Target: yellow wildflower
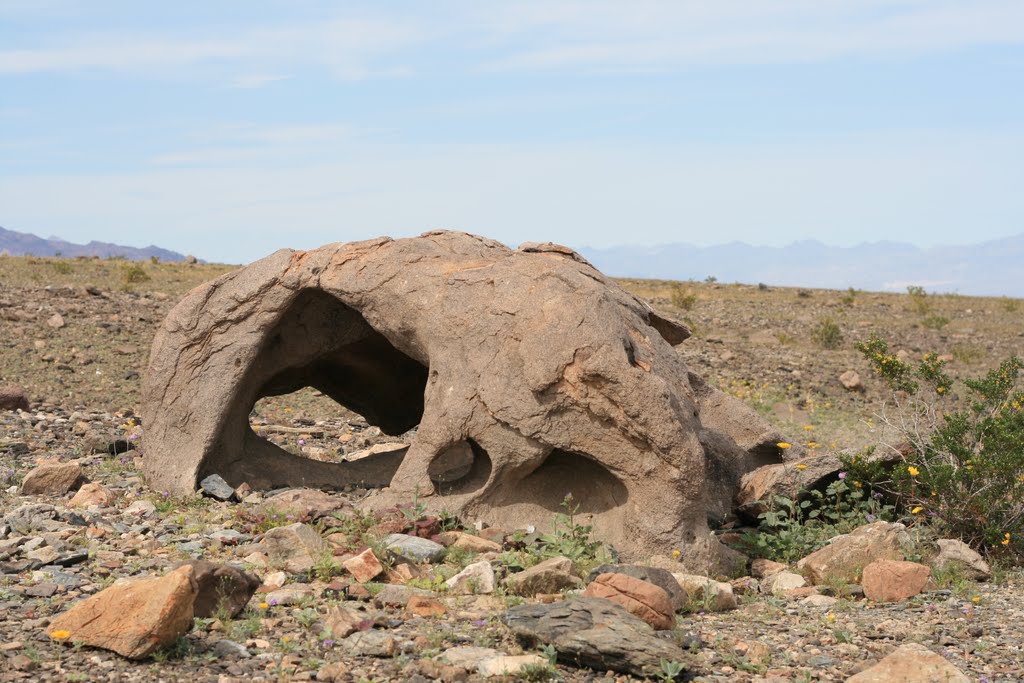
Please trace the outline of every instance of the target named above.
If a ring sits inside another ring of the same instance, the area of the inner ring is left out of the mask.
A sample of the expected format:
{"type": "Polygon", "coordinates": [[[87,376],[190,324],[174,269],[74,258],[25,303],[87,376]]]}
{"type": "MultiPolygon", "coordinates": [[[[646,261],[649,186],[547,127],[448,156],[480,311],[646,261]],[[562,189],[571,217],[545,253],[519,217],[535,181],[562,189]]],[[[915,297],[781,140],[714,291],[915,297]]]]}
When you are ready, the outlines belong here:
{"type": "Polygon", "coordinates": [[[862,487],[862,483],[859,481],[854,481],[853,484],[855,487],[860,488],[862,487]]]}
{"type": "Polygon", "coordinates": [[[811,431],[815,428],[814,427],[813,425],[805,425],[804,424],[803,429],[807,431],[811,431]]]}
{"type": "Polygon", "coordinates": [[[1001,541],[1001,544],[1005,546],[1010,544],[1011,537],[1011,533],[1006,533],[1005,532],[1003,541],[1001,541]]]}
{"type": "Polygon", "coordinates": [[[262,609],[267,609],[269,608],[269,604],[266,602],[263,602],[259,603],[259,608],[262,609]]]}
{"type": "Polygon", "coordinates": [[[55,630],[49,634],[52,639],[59,641],[63,641],[69,638],[71,634],[69,630],[55,630]]]}
{"type": "Polygon", "coordinates": [[[807,465],[805,464],[799,464],[794,467],[799,470],[803,470],[807,468],[807,465]]]}
{"type": "Polygon", "coordinates": [[[777,447],[784,450],[787,449],[791,448],[791,444],[786,442],[777,442],[777,447]]]}
{"type": "Polygon", "coordinates": [[[925,509],[921,506],[915,506],[911,511],[912,514],[918,514],[924,510],[925,509]]]}
{"type": "Polygon", "coordinates": [[[681,554],[681,550],[675,548],[672,552],[672,557],[677,560],[680,558],[681,554]]]}
{"type": "Polygon", "coordinates": [[[909,466],[907,469],[908,473],[912,476],[917,476],[921,473],[920,472],[917,468],[913,466],[909,466]]]}
{"type": "Polygon", "coordinates": [[[972,602],[975,603],[979,603],[981,602],[981,598],[976,596],[972,598],[972,602]]]}
{"type": "Polygon", "coordinates": [[[811,441],[807,443],[807,447],[813,450],[818,448],[822,445],[820,443],[813,441],[811,441]]]}
{"type": "Polygon", "coordinates": [[[945,387],[941,386],[938,386],[936,390],[938,394],[942,394],[946,391],[945,387]]]}

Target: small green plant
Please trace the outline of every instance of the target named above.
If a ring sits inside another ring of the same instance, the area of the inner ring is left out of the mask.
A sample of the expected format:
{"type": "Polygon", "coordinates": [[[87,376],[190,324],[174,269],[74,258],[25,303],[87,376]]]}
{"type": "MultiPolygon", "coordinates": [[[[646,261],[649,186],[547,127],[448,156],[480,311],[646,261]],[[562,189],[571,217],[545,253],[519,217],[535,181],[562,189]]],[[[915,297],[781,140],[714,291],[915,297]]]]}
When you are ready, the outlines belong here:
{"type": "Polygon", "coordinates": [[[427,505],[420,500],[417,490],[414,494],[412,502],[409,507],[400,507],[399,509],[402,514],[410,523],[415,523],[424,519],[427,511],[427,505]]]}
{"type": "Polygon", "coordinates": [[[553,681],[558,680],[557,670],[551,665],[547,663],[540,663],[538,664],[528,664],[522,667],[515,676],[518,680],[525,681],[553,681]]]}
{"type": "Polygon", "coordinates": [[[954,380],[943,371],[944,363],[934,354],[927,354],[915,368],[891,355],[885,341],[875,337],[857,346],[878,374],[884,378],[893,390],[907,395],[894,394],[895,418],[882,414],[882,419],[899,429],[910,446],[909,453],[900,450],[902,463],[890,468],[878,462],[850,461],[849,466],[854,475],[871,482],[873,487],[898,501],[913,519],[927,523],[936,530],[962,539],[983,552],[1019,561],[1024,555],[1024,534],[1019,532],[1024,522],[1024,393],[1021,380],[1024,361],[1013,356],[979,378],[967,378],[962,381],[968,395],[967,405],[952,405],[951,392],[954,380]]]}
{"type": "Polygon", "coordinates": [[[859,293],[859,291],[851,286],[848,288],[847,292],[840,296],[840,301],[843,305],[848,307],[853,305],[855,301],[856,297],[859,293]]]}
{"type": "Polygon", "coordinates": [[[679,283],[673,283],[671,291],[671,299],[672,305],[683,310],[691,310],[697,302],[697,294],[679,283]]]}
{"type": "Polygon", "coordinates": [[[655,673],[658,679],[666,683],[670,683],[679,679],[685,669],[683,664],[674,660],[670,661],[662,658],[659,664],[659,671],[655,673]]]}
{"type": "Polygon", "coordinates": [[[1016,313],[1019,309],[1019,300],[1017,299],[1007,297],[1000,300],[1003,310],[1009,313],[1016,313]]]}
{"type": "Polygon", "coordinates": [[[73,270],[72,264],[67,261],[61,260],[51,262],[52,267],[55,272],[59,274],[64,275],[70,274],[73,270]]]}
{"type": "Polygon", "coordinates": [[[327,549],[319,554],[314,565],[311,570],[313,575],[319,580],[326,583],[330,581],[333,576],[339,572],[339,566],[335,563],[333,553],[331,549],[327,549]]]}
{"type": "Polygon", "coordinates": [[[943,316],[934,314],[923,317],[921,324],[928,329],[940,330],[946,326],[950,321],[949,319],[943,316]]]}
{"type": "Polygon", "coordinates": [[[826,316],[819,319],[818,323],[813,329],[811,335],[813,341],[822,348],[827,349],[836,349],[840,347],[843,341],[843,335],[839,326],[832,317],[826,316]]]}
{"type": "Polygon", "coordinates": [[[592,527],[588,525],[577,524],[576,517],[579,512],[579,505],[575,503],[572,493],[567,493],[560,506],[564,511],[555,515],[552,532],[541,536],[539,540],[543,547],[544,554],[548,556],[563,556],[573,560],[594,560],[601,542],[591,540],[592,527]]]}
{"type": "Polygon", "coordinates": [[[908,296],[909,296],[911,309],[920,316],[926,316],[931,310],[931,303],[928,295],[924,288],[920,286],[912,285],[907,287],[908,296]]]}
{"type": "Polygon", "coordinates": [[[121,279],[123,287],[130,287],[131,285],[150,281],[151,277],[141,265],[137,263],[125,263],[121,269],[121,279]]]}

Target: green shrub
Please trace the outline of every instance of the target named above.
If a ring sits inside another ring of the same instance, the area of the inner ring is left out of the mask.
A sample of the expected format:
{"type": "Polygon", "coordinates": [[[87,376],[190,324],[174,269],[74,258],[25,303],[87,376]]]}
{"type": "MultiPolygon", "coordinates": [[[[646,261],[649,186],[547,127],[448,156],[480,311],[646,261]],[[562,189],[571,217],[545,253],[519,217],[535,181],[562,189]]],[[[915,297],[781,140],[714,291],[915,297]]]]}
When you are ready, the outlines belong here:
{"type": "Polygon", "coordinates": [[[784,496],[776,496],[771,500],[769,509],[759,515],[759,524],[756,531],[745,534],[740,542],[745,553],[755,558],[762,557],[775,561],[791,563],[826,545],[836,535],[847,533],[862,525],[873,521],[894,519],[894,508],[884,503],[880,495],[871,493],[858,481],[852,485],[850,472],[842,472],[838,478],[827,486],[824,492],[814,489],[803,489],[794,500],[784,496]]]}
{"type": "Polygon", "coordinates": [[[150,281],[150,276],[140,264],[134,263],[122,265],[121,274],[122,284],[126,286],[133,284],[150,281]]]}
{"type": "Polygon", "coordinates": [[[691,310],[697,301],[697,294],[679,284],[675,283],[672,287],[671,296],[672,305],[683,310],[691,310]]]}
{"type": "Polygon", "coordinates": [[[931,303],[927,293],[922,286],[907,286],[908,295],[910,299],[911,309],[919,315],[924,316],[930,312],[931,308],[931,303]]]}
{"type": "Polygon", "coordinates": [[[927,328],[936,330],[940,330],[947,325],[951,321],[947,318],[940,315],[928,315],[923,318],[922,325],[927,328]]]}
{"type": "Polygon", "coordinates": [[[833,318],[826,316],[819,319],[818,323],[812,331],[811,336],[816,344],[825,349],[836,349],[840,347],[843,341],[843,335],[839,326],[833,318]]]}
{"type": "Polygon", "coordinates": [[[872,486],[892,496],[915,517],[936,528],[939,533],[958,537],[991,556],[1002,556],[1018,561],[1024,557],[1024,498],[1024,393],[1020,375],[1024,362],[1013,356],[981,378],[962,380],[968,396],[967,407],[950,406],[953,381],[943,370],[944,363],[934,354],[927,354],[916,367],[894,358],[883,340],[873,337],[857,347],[892,389],[910,394],[909,400],[897,399],[898,421],[911,449],[897,468],[853,460],[849,465],[854,475],[871,482],[872,486]]]}

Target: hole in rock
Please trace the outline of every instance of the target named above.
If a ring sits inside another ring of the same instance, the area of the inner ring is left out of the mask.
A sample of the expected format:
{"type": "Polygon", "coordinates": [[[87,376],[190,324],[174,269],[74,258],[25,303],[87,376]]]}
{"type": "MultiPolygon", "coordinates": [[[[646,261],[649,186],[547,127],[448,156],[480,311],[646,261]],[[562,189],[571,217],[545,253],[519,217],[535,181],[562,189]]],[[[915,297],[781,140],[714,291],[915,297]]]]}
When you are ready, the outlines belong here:
{"type": "Polygon", "coordinates": [[[628,501],[628,493],[624,484],[606,468],[587,455],[556,449],[547,456],[544,462],[514,487],[504,492],[497,504],[515,509],[515,515],[527,520],[541,520],[550,519],[553,513],[563,512],[561,506],[567,494],[572,493],[573,505],[579,505],[579,513],[597,515],[622,507],[628,501]]]}
{"type": "Polygon", "coordinates": [[[469,493],[482,487],[489,479],[492,465],[489,455],[473,440],[458,442],[436,456],[428,467],[428,475],[441,495],[447,495],[469,493]]]}
{"type": "MultiPolygon", "coordinates": [[[[332,485],[327,470],[303,470],[290,455],[301,455],[328,462],[346,460],[355,451],[384,443],[396,443],[422,420],[428,367],[398,349],[353,309],[326,292],[311,290],[300,293],[272,328],[264,334],[260,350],[246,362],[246,373],[222,434],[223,454],[237,463],[238,477],[258,475],[257,467],[273,470],[266,478],[279,485],[332,485]],[[311,443],[297,443],[303,432],[317,434],[311,443]],[[258,429],[251,431],[250,416],[258,429]],[[296,466],[294,476],[287,469],[296,466]]],[[[386,448],[369,456],[382,461],[372,474],[373,485],[386,485],[405,452],[386,448]]],[[[339,466],[337,485],[348,483],[339,466]]],[[[369,471],[366,461],[356,469],[369,471]]],[[[222,464],[211,463],[213,471],[222,464]]]]}

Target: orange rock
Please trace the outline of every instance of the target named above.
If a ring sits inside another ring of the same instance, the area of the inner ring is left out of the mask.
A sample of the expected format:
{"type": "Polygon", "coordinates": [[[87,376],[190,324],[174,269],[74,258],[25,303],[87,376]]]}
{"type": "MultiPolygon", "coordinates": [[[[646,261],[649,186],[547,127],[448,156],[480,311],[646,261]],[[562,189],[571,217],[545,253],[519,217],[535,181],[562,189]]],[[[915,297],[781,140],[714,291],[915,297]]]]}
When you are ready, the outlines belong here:
{"type": "Polygon", "coordinates": [[[67,631],[66,642],[80,643],[113,651],[130,659],[142,659],[159,649],[171,644],[190,629],[193,623],[193,606],[198,590],[191,566],[185,565],[159,578],[140,579],[113,585],[91,597],[76,603],[68,610],[52,621],[47,628],[49,635],[67,631]]]}
{"type": "Polygon", "coordinates": [[[426,596],[415,595],[411,597],[406,605],[406,610],[415,616],[422,617],[437,617],[446,614],[446,608],[436,599],[426,596]]]}
{"type": "Polygon", "coordinates": [[[877,560],[865,566],[862,576],[862,585],[866,597],[877,602],[895,602],[915,596],[923,590],[930,575],[930,567],[912,562],[888,560],[877,560]]]}
{"type": "Polygon", "coordinates": [[[657,630],[665,630],[673,628],[675,624],[674,612],[667,592],[658,586],[624,574],[606,573],[598,576],[584,591],[584,596],[604,598],[621,605],[628,611],[645,621],[657,630]]]}
{"type": "Polygon", "coordinates": [[[105,507],[111,505],[114,501],[116,497],[114,493],[105,487],[97,483],[87,483],[82,485],[80,489],[68,503],[68,507],[85,507],[94,506],[105,507]]]}
{"type": "Polygon", "coordinates": [[[343,562],[343,566],[349,571],[358,582],[363,583],[369,582],[385,570],[371,549],[368,548],[361,553],[343,562]]]}

